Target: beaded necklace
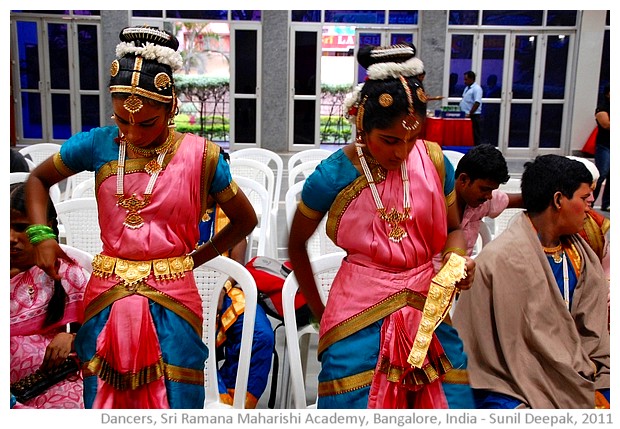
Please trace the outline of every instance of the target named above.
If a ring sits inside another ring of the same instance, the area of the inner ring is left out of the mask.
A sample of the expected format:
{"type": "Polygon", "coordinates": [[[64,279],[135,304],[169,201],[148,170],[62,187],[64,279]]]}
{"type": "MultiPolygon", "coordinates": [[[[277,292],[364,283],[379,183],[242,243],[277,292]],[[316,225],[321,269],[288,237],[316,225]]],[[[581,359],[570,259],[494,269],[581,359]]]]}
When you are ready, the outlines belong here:
{"type": "MultiPolygon", "coordinates": [[[[126,150],[128,143],[126,139],[121,138],[119,144],[119,151],[117,167],[117,190],[116,194],[117,200],[117,205],[125,209],[127,213],[126,217],[123,223],[124,226],[131,229],[137,229],[143,226],[144,220],[140,214],[141,210],[150,204],[152,192],[159,174],[162,170],[163,162],[165,156],[174,141],[175,132],[171,130],[164,144],[150,151],[151,154],[158,153],[158,157],[148,162],[145,166],[145,171],[150,174],[150,178],[146,188],[142,199],[139,199],[134,192],[131,197],[126,198],[124,194],[124,178],[126,150]]],[[[132,144],[132,151],[135,147],[132,144]]]]}
{"type": "Polygon", "coordinates": [[[380,197],[373,177],[362,150],[363,144],[355,143],[357,154],[365,176],[370,187],[377,210],[381,219],[388,223],[391,228],[388,234],[389,240],[393,242],[399,242],[408,236],[407,232],[399,225],[404,221],[411,218],[410,213],[409,188],[409,184],[406,160],[401,164],[401,177],[403,185],[403,213],[399,212],[393,207],[390,212],[387,212],[380,197]]]}

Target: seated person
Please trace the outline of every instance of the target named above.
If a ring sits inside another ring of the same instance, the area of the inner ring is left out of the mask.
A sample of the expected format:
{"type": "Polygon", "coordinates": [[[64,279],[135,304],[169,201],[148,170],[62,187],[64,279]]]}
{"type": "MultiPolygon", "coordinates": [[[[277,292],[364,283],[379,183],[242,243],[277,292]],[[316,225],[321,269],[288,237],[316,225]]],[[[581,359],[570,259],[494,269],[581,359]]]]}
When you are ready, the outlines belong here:
{"type": "MultiPolygon", "coordinates": [[[[73,345],[76,330],[83,319],[82,299],[89,276],[89,272],[68,258],[58,260],[60,280],[54,280],[34,264],[34,247],[43,234],[58,234],[56,212],[52,202],[48,200],[48,230],[38,229],[29,229],[30,223],[26,210],[24,183],[12,184],[10,190],[10,372],[10,382],[14,383],[38,370],[47,371],[63,363],[67,358],[75,355],[73,345]]],[[[84,408],[83,399],[83,383],[76,370],[76,374],[59,382],[37,396],[22,403],[16,402],[16,398],[11,394],[11,408],[84,408]]]]}
{"type": "Polygon", "coordinates": [[[522,196],[525,209],[500,236],[484,247],[476,259],[477,268],[472,289],[460,297],[452,320],[463,341],[468,358],[469,380],[478,408],[580,408],[609,407],[610,371],[609,333],[607,327],[607,288],[605,276],[598,256],[579,234],[593,202],[592,175],[582,163],[556,155],[543,155],[527,163],[522,178],[522,196]]]}
{"type": "MultiPolygon", "coordinates": [[[[218,305],[218,330],[216,340],[217,353],[218,361],[225,360],[219,368],[218,375],[219,392],[222,402],[232,405],[233,401],[241,341],[245,304],[245,298],[242,290],[234,285],[231,281],[227,281],[218,305]]],[[[265,312],[261,306],[257,306],[247,391],[245,408],[256,408],[258,401],[266,388],[271,367],[275,341],[273,329],[265,312]]],[[[205,242],[227,224],[228,220],[223,212],[215,205],[205,213],[199,226],[200,230],[200,240],[199,245],[205,242]]],[[[244,265],[247,241],[243,240],[228,251],[221,254],[227,256],[244,265]]]]}

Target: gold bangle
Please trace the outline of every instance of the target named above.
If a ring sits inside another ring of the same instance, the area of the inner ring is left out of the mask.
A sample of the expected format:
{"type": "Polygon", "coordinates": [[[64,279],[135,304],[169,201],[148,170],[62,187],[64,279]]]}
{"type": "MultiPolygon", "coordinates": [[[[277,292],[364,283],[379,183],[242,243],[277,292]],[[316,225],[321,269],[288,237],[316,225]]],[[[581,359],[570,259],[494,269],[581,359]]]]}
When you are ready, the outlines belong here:
{"type": "Polygon", "coordinates": [[[217,248],[212,241],[212,239],[209,239],[208,242],[215,251],[219,257],[220,255],[221,257],[221,254],[217,248]]]}
{"type": "Polygon", "coordinates": [[[446,256],[445,255],[451,252],[456,253],[456,254],[464,257],[465,255],[466,257],[466,252],[464,249],[457,247],[449,247],[442,252],[442,258],[446,256]]]}

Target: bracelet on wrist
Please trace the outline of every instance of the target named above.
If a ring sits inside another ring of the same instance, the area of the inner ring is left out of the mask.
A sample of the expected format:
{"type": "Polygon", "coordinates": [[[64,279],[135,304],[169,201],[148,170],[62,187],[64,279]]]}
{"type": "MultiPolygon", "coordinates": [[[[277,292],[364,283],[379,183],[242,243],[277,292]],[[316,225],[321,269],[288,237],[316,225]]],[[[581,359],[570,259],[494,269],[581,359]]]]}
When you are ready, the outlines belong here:
{"type": "Polygon", "coordinates": [[[31,244],[36,245],[46,240],[51,239],[57,240],[57,237],[52,228],[46,225],[34,224],[27,227],[25,231],[31,244]]]}
{"type": "Polygon", "coordinates": [[[447,255],[445,254],[451,253],[451,252],[464,257],[465,255],[466,257],[466,252],[464,249],[457,247],[448,247],[450,248],[446,248],[442,253],[442,258],[443,258],[447,255]]]}

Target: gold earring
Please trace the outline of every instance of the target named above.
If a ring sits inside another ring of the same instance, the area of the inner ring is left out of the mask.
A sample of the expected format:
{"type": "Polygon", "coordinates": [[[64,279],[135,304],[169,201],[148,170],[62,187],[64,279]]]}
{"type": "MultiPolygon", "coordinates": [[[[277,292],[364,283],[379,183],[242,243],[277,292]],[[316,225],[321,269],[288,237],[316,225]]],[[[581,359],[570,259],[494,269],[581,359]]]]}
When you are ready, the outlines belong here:
{"type": "Polygon", "coordinates": [[[176,128],[175,120],[174,119],[174,115],[171,115],[168,121],[168,128],[172,129],[176,128]]]}

